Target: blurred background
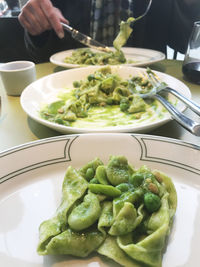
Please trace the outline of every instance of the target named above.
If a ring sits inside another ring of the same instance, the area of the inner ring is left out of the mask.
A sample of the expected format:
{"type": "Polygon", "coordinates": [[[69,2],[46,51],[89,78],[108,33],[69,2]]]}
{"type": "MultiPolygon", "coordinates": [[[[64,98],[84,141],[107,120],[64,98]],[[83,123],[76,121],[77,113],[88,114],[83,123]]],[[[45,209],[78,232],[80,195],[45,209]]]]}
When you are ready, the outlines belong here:
{"type": "MultiPolygon", "coordinates": [[[[31,60],[26,50],[24,42],[24,33],[23,29],[18,20],[18,16],[22,8],[28,0],[0,0],[0,37],[1,35],[0,42],[0,63],[16,60],[31,60]]],[[[184,55],[175,51],[169,47],[167,47],[167,59],[175,59],[182,60],[184,59],[184,55]]]]}
{"type": "Polygon", "coordinates": [[[28,1],[22,0],[0,0],[0,37],[1,35],[0,42],[0,63],[1,63],[18,60],[30,60],[30,58],[26,50],[24,42],[24,31],[18,20],[18,16],[22,7],[28,1]]]}

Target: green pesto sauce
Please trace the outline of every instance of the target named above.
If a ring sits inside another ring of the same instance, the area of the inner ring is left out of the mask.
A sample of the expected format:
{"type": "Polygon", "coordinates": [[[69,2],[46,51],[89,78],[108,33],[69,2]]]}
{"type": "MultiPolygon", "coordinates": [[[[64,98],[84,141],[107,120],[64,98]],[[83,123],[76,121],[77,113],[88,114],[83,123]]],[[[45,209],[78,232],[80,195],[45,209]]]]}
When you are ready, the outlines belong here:
{"type": "Polygon", "coordinates": [[[155,103],[151,106],[149,108],[146,112],[141,112],[134,114],[128,114],[121,111],[120,110],[119,106],[107,106],[102,108],[98,107],[93,107],[89,110],[88,115],[88,117],[84,118],[80,118],[70,124],[71,127],[84,128],[93,128],[91,129],[99,128],[103,128],[117,126],[135,126],[152,122],[163,118],[163,117],[167,114],[162,112],[162,108],[156,100],[155,103]],[[157,109],[154,109],[156,105],[157,109]]]}
{"type": "MultiPolygon", "coordinates": [[[[69,122],[67,126],[78,128],[89,128],[93,129],[100,128],[104,128],[116,126],[137,126],[147,124],[162,119],[168,115],[167,111],[160,104],[156,99],[149,106],[145,112],[139,112],[135,114],[129,114],[125,113],[120,110],[119,106],[113,105],[102,107],[92,106],[88,112],[88,117],[83,118],[79,118],[73,122],[69,122]]],[[[46,104],[42,109],[43,113],[40,113],[41,117],[51,122],[56,122],[55,120],[56,114],[53,118],[49,118],[43,115],[46,110],[48,113],[48,107],[46,104]]],[[[68,96],[66,101],[69,101],[69,99],[75,99],[71,94],[67,94],[68,96]]],[[[61,95],[60,98],[65,100],[66,95],[61,95]]]]}

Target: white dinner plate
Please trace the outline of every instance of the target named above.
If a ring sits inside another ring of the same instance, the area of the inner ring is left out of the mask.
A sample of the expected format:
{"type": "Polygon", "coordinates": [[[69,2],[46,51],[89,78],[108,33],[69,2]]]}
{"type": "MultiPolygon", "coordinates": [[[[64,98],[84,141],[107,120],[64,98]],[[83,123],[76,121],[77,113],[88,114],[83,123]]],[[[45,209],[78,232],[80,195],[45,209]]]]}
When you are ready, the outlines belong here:
{"type": "MultiPolygon", "coordinates": [[[[127,60],[132,60],[135,62],[127,64],[123,64],[123,65],[130,66],[146,66],[156,62],[158,62],[165,59],[165,54],[159,51],[149,49],[137,48],[127,47],[123,47],[122,50],[127,60]]],[[[50,57],[50,62],[51,62],[56,65],[68,68],[73,68],[82,67],[80,66],[82,65],[65,63],[64,60],[66,57],[70,57],[71,56],[74,49],[70,49],[72,50],[68,50],[56,53],[50,57]]],[[[110,49],[114,50],[113,48],[110,49]]]]}
{"type": "MultiPolygon", "coordinates": [[[[77,133],[100,132],[136,132],[145,133],[158,127],[166,123],[171,119],[170,115],[166,112],[162,118],[155,118],[154,116],[146,118],[143,120],[134,121],[134,123],[130,125],[126,125],[107,127],[101,127],[79,128],[71,127],[51,122],[41,118],[39,112],[41,108],[45,104],[55,101],[56,97],[62,89],[63,92],[64,88],[73,88],[73,81],[84,79],[90,74],[99,68],[102,68],[99,66],[91,66],[87,67],[68,70],[61,71],[44,77],[34,82],[27,87],[23,92],[21,96],[21,103],[22,107],[27,114],[32,118],[38,122],[51,128],[62,133],[77,133]]],[[[159,72],[155,71],[162,81],[166,82],[170,86],[187,97],[187,98],[191,98],[191,94],[189,88],[185,84],[173,77],[169,75],[159,72]]],[[[124,79],[128,79],[132,75],[138,75],[141,71],[145,69],[135,67],[117,66],[112,67],[112,72],[117,74],[124,79]]],[[[185,110],[185,105],[180,103],[176,106],[181,112],[185,110]]]]}
{"type": "Polygon", "coordinates": [[[84,259],[66,256],[39,256],[36,251],[39,236],[38,229],[41,222],[52,217],[61,200],[61,189],[64,176],[69,165],[78,168],[98,156],[106,165],[110,155],[124,155],[135,168],[146,165],[153,169],[157,169],[165,173],[172,178],[177,192],[178,204],[171,233],[169,237],[167,248],[163,258],[163,267],[195,267],[199,266],[200,212],[200,147],[174,139],[140,134],[116,134],[91,134],[60,136],[36,141],[15,147],[0,153],[0,266],[5,267],[54,267],[72,266],[77,267],[105,267],[118,266],[102,257],[94,254],[84,259]]]}

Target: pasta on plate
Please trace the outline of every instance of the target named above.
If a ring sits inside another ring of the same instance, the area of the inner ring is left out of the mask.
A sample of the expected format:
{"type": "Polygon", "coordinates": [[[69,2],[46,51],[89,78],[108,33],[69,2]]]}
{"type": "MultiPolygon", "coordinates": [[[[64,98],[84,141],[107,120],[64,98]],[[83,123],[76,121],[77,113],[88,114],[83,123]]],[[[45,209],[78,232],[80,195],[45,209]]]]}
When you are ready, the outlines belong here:
{"type": "Polygon", "coordinates": [[[166,239],[169,234],[173,219],[176,210],[177,200],[176,190],[172,181],[168,176],[157,170],[152,170],[146,166],[142,166],[138,169],[133,167],[124,156],[111,156],[106,166],[98,157],[79,169],[76,169],[71,166],[67,168],[62,187],[62,201],[55,214],[52,218],[41,223],[39,230],[39,242],[37,250],[40,255],[46,255],[50,254],[54,255],[63,254],[81,257],[87,257],[90,253],[94,251],[111,259],[123,266],[162,266],[162,257],[166,243],[166,239]]]}

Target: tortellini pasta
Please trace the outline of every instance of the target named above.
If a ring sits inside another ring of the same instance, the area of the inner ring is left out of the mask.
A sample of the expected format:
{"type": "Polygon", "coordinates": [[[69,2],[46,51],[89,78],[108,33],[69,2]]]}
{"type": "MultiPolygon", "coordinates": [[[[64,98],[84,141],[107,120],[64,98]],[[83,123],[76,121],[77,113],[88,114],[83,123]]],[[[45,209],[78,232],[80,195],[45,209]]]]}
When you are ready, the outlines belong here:
{"type": "Polygon", "coordinates": [[[39,233],[39,242],[37,250],[40,255],[53,255],[62,254],[85,257],[94,251],[111,259],[123,266],[147,266],[158,267],[162,265],[162,255],[165,247],[166,239],[169,234],[175,212],[176,211],[177,199],[176,191],[172,180],[164,174],[156,170],[152,171],[146,166],[142,166],[138,169],[131,165],[125,157],[121,156],[111,156],[106,166],[98,157],[79,169],[75,169],[70,166],[67,170],[63,183],[62,192],[62,201],[53,218],[43,222],[40,226],[39,233]]]}

